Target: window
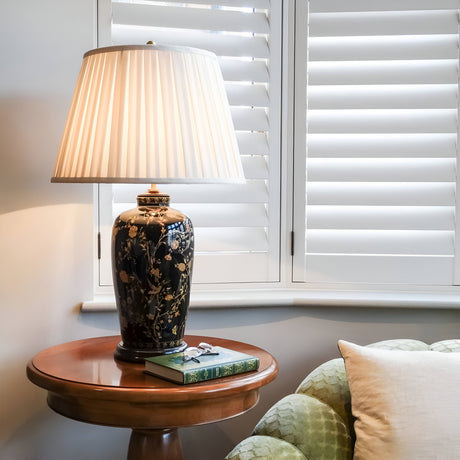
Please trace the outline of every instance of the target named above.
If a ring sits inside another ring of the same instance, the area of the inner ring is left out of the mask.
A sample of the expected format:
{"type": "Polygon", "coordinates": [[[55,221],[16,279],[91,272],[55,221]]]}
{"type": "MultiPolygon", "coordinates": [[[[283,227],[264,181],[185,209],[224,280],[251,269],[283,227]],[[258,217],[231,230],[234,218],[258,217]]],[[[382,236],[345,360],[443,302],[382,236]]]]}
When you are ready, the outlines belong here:
{"type": "MultiPolygon", "coordinates": [[[[194,290],[256,290],[263,303],[277,296],[263,293],[272,288],[282,293],[283,298],[318,303],[335,298],[338,304],[352,292],[384,292],[397,302],[399,292],[427,292],[453,295],[459,279],[456,254],[456,201],[457,173],[459,25],[458,0],[277,0],[195,0],[185,1],[123,0],[98,0],[99,45],[155,42],[209,49],[217,54],[223,71],[247,180],[247,185],[172,185],[160,187],[171,196],[172,206],[190,215],[196,230],[194,290]]],[[[134,204],[136,195],[146,188],[132,185],[100,185],[97,190],[98,228],[101,240],[101,258],[98,262],[98,293],[111,293],[110,232],[114,217],[134,204]]]]}

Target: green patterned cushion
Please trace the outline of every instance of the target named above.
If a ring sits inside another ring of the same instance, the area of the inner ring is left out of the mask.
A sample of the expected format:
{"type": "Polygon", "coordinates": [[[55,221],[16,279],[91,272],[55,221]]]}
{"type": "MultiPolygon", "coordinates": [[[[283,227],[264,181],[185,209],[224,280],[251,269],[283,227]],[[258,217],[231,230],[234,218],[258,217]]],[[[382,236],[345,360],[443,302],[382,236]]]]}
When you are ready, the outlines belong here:
{"type": "Polygon", "coordinates": [[[239,443],[225,458],[225,460],[308,460],[297,448],[285,441],[275,438],[267,436],[252,436],[239,443]]]}
{"type": "Polygon", "coordinates": [[[337,358],[324,363],[312,371],[301,383],[297,389],[296,393],[308,395],[316,398],[333,408],[337,412],[348,427],[352,427],[353,421],[351,410],[351,399],[343,358],[337,358]]]}
{"type": "Polygon", "coordinates": [[[412,339],[391,339],[387,340],[378,342],[367,345],[367,347],[384,349],[391,350],[416,351],[425,351],[429,350],[429,346],[423,342],[418,340],[412,339]]]}
{"type": "Polygon", "coordinates": [[[352,442],[346,426],[338,414],[328,406],[315,398],[301,394],[292,394],[283,398],[270,409],[255,427],[254,434],[270,436],[285,440],[298,448],[308,458],[312,460],[348,460],[352,458],[352,442]]]}
{"type": "Polygon", "coordinates": [[[429,347],[431,351],[446,352],[460,352],[460,339],[451,339],[449,340],[445,340],[438,342],[434,343],[429,347]]]}

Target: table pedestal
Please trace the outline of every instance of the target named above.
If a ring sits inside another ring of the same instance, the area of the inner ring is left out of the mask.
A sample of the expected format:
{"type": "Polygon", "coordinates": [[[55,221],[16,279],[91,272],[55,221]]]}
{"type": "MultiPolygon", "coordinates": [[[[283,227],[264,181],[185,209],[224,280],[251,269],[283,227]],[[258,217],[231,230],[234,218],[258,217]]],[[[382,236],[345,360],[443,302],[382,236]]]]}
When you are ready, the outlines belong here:
{"type": "Polygon", "coordinates": [[[182,452],[181,445],[177,429],[144,429],[133,429],[130,439],[128,453],[128,460],[148,460],[154,458],[157,460],[182,460],[182,452]]]}

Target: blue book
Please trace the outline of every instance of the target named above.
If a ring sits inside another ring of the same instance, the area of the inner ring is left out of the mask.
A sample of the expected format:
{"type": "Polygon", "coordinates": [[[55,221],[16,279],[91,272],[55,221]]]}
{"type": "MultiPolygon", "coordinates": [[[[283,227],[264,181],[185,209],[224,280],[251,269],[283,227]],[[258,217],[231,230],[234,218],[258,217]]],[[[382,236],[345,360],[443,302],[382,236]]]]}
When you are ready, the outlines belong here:
{"type": "Polygon", "coordinates": [[[151,357],[145,359],[145,372],[180,384],[190,384],[213,379],[225,377],[251,371],[256,371],[259,366],[259,360],[257,357],[218,346],[214,346],[212,350],[219,353],[216,355],[209,355],[203,354],[198,357],[199,363],[192,360],[184,362],[182,352],[151,357]]]}

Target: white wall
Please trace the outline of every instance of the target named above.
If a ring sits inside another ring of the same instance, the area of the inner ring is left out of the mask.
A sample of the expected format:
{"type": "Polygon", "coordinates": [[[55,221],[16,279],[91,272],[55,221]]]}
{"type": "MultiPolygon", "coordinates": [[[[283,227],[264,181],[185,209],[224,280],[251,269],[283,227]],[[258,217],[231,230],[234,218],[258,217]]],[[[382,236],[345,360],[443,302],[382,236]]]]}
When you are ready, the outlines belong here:
{"type": "MultiPolygon", "coordinates": [[[[28,0],[0,3],[0,258],[0,315],[0,458],[7,460],[47,460],[76,459],[115,460],[125,458],[129,434],[128,430],[92,426],[66,419],[47,409],[45,391],[33,386],[25,377],[26,362],[38,351],[53,344],[79,338],[117,333],[118,326],[115,314],[80,314],[76,305],[91,295],[92,191],[89,185],[61,185],[49,183],[74,84],[84,51],[95,47],[95,0],[28,0]]],[[[243,416],[216,424],[181,431],[186,460],[215,460],[223,457],[239,439],[249,434],[256,421],[272,403],[295,388],[303,376],[321,362],[337,355],[336,340],[342,338],[364,344],[385,338],[410,337],[431,342],[445,338],[460,336],[460,311],[339,308],[287,308],[192,310],[187,329],[188,333],[220,336],[251,342],[272,352],[279,360],[280,376],[262,391],[260,405],[243,416]]]]}

